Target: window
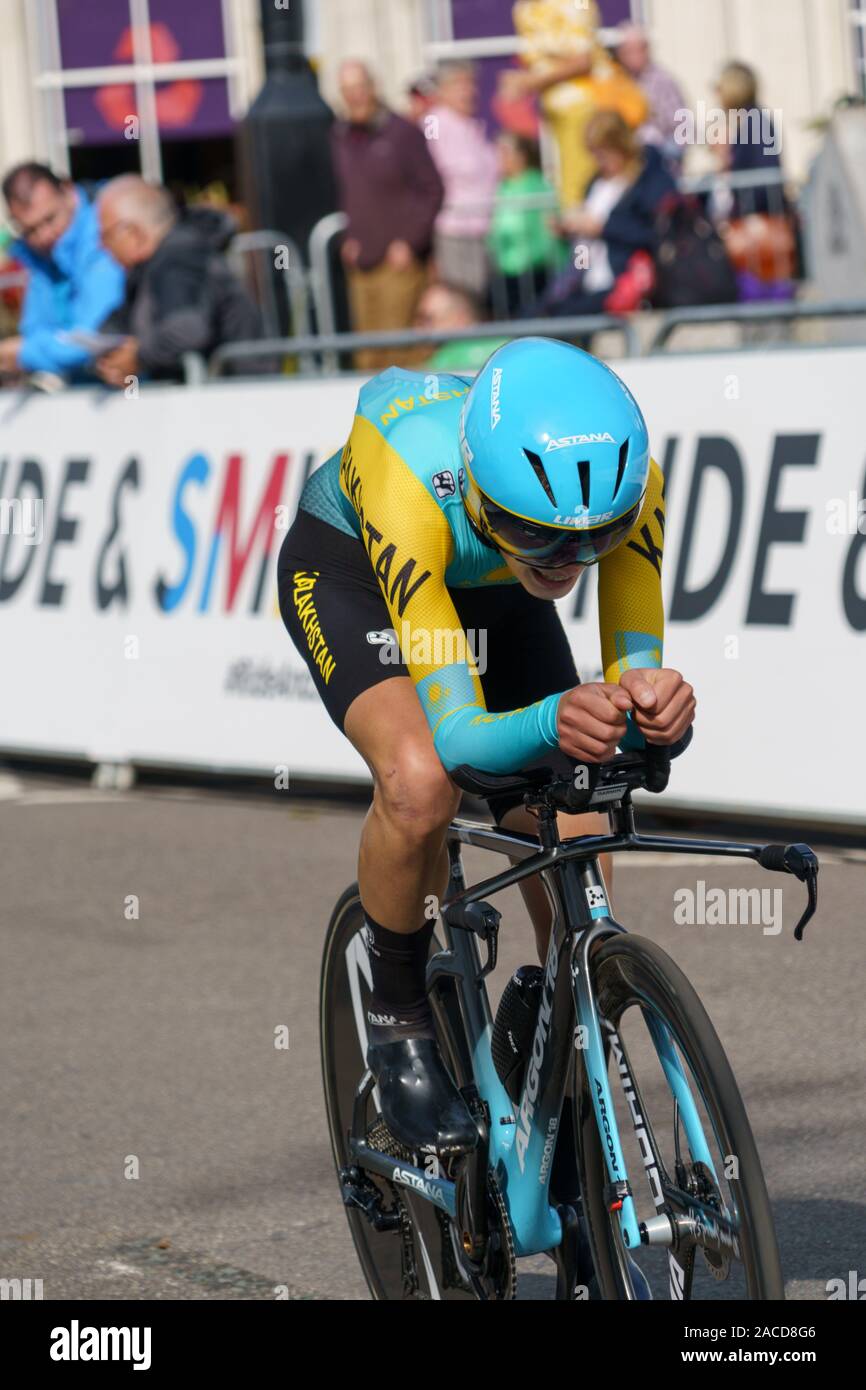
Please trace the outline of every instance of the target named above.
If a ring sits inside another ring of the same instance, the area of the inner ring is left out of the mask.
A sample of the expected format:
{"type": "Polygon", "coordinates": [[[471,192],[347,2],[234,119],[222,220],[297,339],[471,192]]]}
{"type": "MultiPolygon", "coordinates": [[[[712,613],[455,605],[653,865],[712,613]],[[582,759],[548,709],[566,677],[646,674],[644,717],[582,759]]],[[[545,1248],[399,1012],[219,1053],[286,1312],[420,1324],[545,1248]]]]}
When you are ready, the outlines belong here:
{"type": "Polygon", "coordinates": [[[104,177],[126,170],[136,170],[152,181],[163,182],[176,159],[184,142],[195,142],[199,151],[210,141],[229,146],[234,125],[248,104],[241,61],[235,51],[232,20],[236,0],[99,0],[99,4],[82,4],[80,0],[31,0],[27,7],[30,47],[47,140],[49,161],[58,172],[104,177]]]}

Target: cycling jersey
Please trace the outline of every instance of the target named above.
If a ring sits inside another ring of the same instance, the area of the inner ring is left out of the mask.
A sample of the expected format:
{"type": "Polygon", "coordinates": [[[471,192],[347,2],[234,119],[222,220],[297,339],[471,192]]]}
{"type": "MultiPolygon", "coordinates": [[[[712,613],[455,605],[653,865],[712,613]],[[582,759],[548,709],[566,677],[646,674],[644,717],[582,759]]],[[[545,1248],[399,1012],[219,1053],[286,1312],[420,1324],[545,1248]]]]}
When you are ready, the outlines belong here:
{"type": "MultiPolygon", "coordinates": [[[[308,479],[299,506],[364,545],[432,733],[437,753],[447,770],[465,762],[497,773],[518,770],[557,746],[556,711],[563,689],[522,708],[488,711],[473,654],[460,641],[462,630],[449,590],[519,584],[498,554],[472,529],[461,500],[458,421],[472,378],[410,371],[392,366],[361,387],[355,419],[347,443],[308,479]]],[[[599,622],[605,679],[614,683],[630,667],[661,667],[663,639],[661,576],[664,523],[663,476],[653,460],[642,508],[630,536],[598,563],[599,622]]],[[[642,741],[635,729],[629,741],[642,741]]]]}

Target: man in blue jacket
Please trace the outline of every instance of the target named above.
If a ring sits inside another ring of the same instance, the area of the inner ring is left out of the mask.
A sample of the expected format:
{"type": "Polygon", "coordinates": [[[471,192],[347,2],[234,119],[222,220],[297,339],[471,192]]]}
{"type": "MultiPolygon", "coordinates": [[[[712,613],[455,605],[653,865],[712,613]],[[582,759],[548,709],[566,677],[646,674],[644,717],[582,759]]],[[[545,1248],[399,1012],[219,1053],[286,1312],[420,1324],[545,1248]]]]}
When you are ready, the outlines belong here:
{"type": "Polygon", "coordinates": [[[124,293],[124,271],[101,244],[95,209],[80,189],[68,181],[58,179],[47,166],[30,161],[12,168],[1,185],[11,220],[20,237],[9,250],[25,266],[29,277],[17,336],[0,340],[0,373],[50,372],[72,380],[81,377],[93,354],[70,335],[93,332],[122,301],[124,293]]]}

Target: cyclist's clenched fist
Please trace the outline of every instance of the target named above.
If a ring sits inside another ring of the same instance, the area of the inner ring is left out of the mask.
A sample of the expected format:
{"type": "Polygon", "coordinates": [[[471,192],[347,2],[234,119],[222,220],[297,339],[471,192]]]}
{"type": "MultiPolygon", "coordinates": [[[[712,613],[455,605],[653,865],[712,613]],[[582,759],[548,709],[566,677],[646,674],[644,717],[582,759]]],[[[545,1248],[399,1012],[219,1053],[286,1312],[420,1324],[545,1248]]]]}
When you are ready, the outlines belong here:
{"type": "Polygon", "coordinates": [[[626,713],[634,708],[631,696],[619,685],[599,682],[580,685],[562,695],[557,708],[557,730],[560,748],[567,754],[584,762],[599,763],[607,760],[615,754],[618,743],[627,730],[626,713]]]}
{"type": "Polygon", "coordinates": [[[666,745],[674,742],[683,736],[694,720],[696,703],[693,689],[677,670],[648,668],[626,671],[621,678],[620,686],[631,698],[634,709],[633,718],[637,727],[649,743],[666,745]]]}

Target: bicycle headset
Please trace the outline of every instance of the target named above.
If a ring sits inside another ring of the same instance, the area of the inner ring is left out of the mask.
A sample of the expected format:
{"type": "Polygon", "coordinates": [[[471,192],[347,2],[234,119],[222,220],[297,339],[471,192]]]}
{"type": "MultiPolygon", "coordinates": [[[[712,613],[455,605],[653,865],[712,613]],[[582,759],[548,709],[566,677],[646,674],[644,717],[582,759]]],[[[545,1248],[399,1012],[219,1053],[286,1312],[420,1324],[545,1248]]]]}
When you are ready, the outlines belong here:
{"type": "Polygon", "coordinates": [[[650,462],[647,426],[635,399],[617,374],[590,353],[555,339],[528,337],[505,344],[492,354],[474,380],[460,413],[461,495],[470,522],[481,539],[514,558],[541,569],[594,564],[623,540],[637,520],[648,481],[650,462]]]}

